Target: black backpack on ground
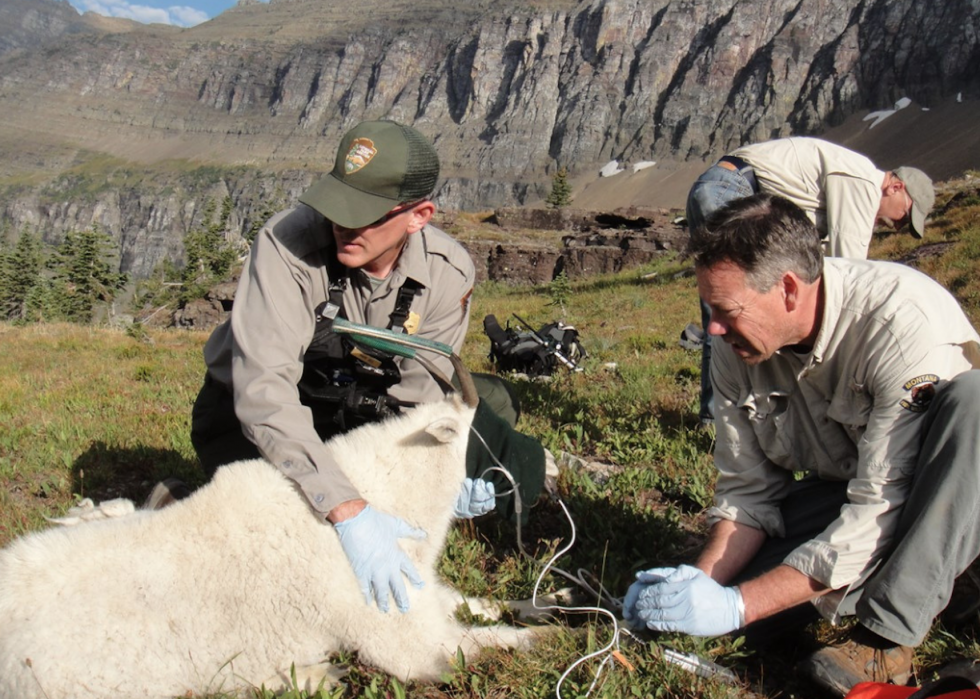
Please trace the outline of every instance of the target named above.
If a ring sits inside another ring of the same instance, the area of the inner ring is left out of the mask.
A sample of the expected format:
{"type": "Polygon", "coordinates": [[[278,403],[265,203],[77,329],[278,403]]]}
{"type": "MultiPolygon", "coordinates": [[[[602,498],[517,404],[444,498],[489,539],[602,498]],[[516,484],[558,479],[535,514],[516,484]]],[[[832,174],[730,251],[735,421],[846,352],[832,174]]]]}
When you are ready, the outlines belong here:
{"type": "Polygon", "coordinates": [[[578,362],[587,355],[580,341],[578,332],[575,328],[560,321],[545,324],[535,333],[529,324],[515,315],[515,318],[527,329],[518,331],[509,326],[502,328],[494,315],[490,314],[484,318],[484,330],[491,342],[489,357],[500,370],[520,372],[533,377],[551,375],[557,366],[562,365],[573,371],[579,371],[578,362]]]}

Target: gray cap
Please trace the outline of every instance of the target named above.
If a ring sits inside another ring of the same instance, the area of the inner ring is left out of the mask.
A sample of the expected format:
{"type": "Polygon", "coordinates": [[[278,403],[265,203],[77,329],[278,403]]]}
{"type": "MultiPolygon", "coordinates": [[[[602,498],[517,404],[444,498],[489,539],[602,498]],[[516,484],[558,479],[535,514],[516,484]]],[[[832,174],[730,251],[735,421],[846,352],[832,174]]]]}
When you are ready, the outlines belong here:
{"type": "Polygon", "coordinates": [[[935,200],[935,193],[932,181],[926,174],[917,168],[903,166],[894,170],[894,175],[905,184],[905,188],[912,201],[911,216],[911,230],[913,235],[918,238],[922,238],[927,216],[931,213],[935,200]]]}

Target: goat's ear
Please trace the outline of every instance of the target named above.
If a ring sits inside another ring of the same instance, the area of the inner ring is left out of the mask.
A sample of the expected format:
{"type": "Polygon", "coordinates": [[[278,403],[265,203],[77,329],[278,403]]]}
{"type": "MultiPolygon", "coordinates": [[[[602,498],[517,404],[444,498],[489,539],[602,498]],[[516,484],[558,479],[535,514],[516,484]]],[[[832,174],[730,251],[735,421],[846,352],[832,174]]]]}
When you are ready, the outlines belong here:
{"type": "Polygon", "coordinates": [[[459,436],[462,424],[458,419],[450,417],[445,417],[437,420],[426,427],[425,431],[439,441],[443,443],[449,443],[459,436]]]}

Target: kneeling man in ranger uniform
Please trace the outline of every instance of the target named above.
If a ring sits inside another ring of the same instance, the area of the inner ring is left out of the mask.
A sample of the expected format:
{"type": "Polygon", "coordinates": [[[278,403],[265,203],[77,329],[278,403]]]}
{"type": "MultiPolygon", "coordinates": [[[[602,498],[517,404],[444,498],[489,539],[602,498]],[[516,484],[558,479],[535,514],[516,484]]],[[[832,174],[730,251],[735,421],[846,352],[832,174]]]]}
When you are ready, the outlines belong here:
{"type": "MultiPolygon", "coordinates": [[[[205,348],[207,375],[193,410],[192,441],[206,470],[241,459],[264,457],[300,487],[316,516],[337,528],[343,547],[369,601],[372,595],[382,612],[389,608],[389,589],[400,611],[410,606],[402,575],[418,586],[423,582],[399,546],[398,538],[425,536],[400,519],[372,508],[352,486],[324,446],[324,439],[368,421],[379,419],[417,403],[441,399],[444,393],[430,371],[417,360],[369,353],[329,329],[334,318],[406,333],[451,346],[459,354],[467,329],[475,273],[471,258],[457,242],[430,223],[436,207],[430,198],[439,175],[439,158],[428,140],[413,128],[389,120],[359,123],[342,138],[333,169],[300,197],[300,205],[277,214],[259,232],[240,280],[230,319],[214,331],[205,348]]],[[[527,500],[537,496],[544,479],[544,450],[538,442],[515,431],[481,402],[474,424],[495,450],[507,452],[505,460],[527,500]]],[[[510,496],[496,497],[493,483],[480,464],[491,458],[470,439],[468,474],[457,501],[456,516],[467,518],[507,509],[510,496]]],[[[446,378],[454,375],[449,359],[432,355],[431,362],[446,378]]]]}

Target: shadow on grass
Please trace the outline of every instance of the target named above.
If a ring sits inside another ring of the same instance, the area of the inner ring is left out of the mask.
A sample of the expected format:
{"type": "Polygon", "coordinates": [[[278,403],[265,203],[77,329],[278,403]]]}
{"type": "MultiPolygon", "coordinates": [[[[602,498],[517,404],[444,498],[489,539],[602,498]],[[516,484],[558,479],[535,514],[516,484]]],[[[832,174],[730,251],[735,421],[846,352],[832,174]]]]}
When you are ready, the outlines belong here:
{"type": "Polygon", "coordinates": [[[146,447],[122,448],[107,445],[103,442],[93,442],[86,451],[77,458],[72,466],[72,491],[97,502],[118,497],[128,498],[138,505],[143,501],[157,482],[171,476],[179,478],[193,486],[199,486],[208,479],[197,460],[188,460],[175,450],[146,447]]]}

